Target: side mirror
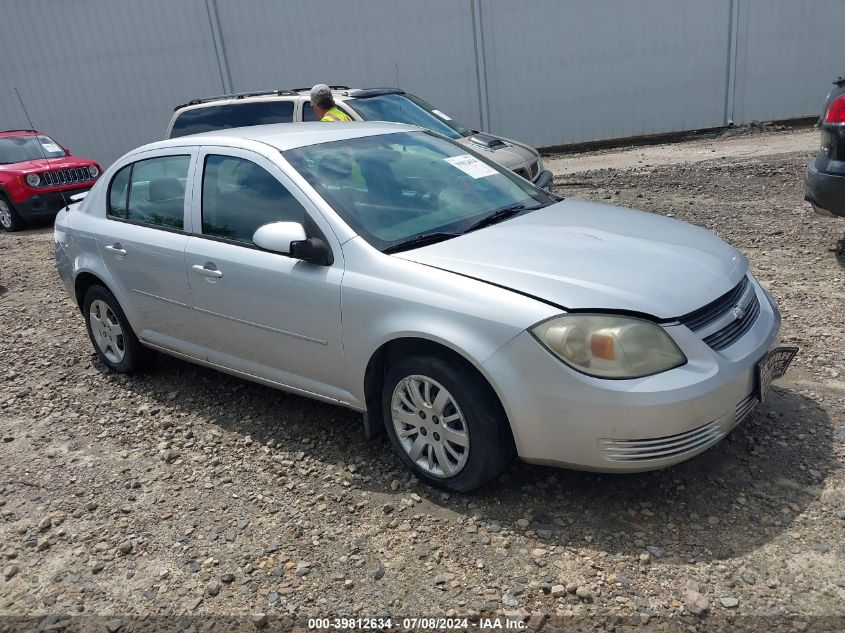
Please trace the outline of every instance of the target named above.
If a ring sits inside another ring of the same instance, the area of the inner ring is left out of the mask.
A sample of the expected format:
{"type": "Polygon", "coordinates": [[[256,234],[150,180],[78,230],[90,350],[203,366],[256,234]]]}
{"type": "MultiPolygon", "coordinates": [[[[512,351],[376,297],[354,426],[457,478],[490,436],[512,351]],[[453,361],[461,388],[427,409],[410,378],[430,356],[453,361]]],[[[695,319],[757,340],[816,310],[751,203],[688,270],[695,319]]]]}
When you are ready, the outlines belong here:
{"type": "Polygon", "coordinates": [[[317,237],[312,237],[299,241],[295,241],[290,244],[290,256],[310,263],[327,266],[333,263],[332,254],[326,243],[321,239],[317,237]]]}
{"type": "Polygon", "coordinates": [[[303,226],[296,222],[273,222],[260,226],[253,235],[253,243],[260,248],[286,255],[291,254],[291,246],[293,242],[300,242],[306,239],[306,234],[303,226]]]}

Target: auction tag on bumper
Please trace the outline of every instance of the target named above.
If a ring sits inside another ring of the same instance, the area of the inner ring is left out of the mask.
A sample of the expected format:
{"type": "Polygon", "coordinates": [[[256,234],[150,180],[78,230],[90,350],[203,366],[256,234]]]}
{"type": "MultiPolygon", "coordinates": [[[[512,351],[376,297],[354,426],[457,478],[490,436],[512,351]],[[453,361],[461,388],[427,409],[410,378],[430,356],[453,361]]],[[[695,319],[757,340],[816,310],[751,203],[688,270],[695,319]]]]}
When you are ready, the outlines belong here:
{"type": "Polygon", "coordinates": [[[473,178],[476,179],[499,174],[496,170],[472,156],[467,154],[444,159],[447,162],[451,164],[473,178]]]}
{"type": "Polygon", "coordinates": [[[784,375],[797,352],[799,348],[795,347],[779,347],[770,351],[757,365],[757,372],[758,398],[763,402],[773,380],[780,378],[784,375]]]}

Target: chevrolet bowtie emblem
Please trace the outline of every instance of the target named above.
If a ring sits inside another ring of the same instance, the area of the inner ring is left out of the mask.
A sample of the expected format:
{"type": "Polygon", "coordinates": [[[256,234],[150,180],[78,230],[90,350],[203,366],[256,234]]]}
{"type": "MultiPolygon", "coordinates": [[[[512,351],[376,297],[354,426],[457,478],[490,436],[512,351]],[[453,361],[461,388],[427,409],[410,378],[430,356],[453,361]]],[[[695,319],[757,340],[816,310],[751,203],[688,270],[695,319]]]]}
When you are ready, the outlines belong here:
{"type": "Polygon", "coordinates": [[[745,316],[746,310],[741,305],[737,305],[733,307],[731,312],[735,320],[741,320],[745,316]]]}

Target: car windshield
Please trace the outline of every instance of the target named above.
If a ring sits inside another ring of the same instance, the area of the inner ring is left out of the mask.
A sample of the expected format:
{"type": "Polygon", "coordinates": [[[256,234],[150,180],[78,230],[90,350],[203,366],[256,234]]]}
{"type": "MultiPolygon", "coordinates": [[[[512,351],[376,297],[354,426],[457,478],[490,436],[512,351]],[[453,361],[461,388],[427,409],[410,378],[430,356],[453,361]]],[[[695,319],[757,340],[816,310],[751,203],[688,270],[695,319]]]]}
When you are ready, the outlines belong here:
{"type": "Polygon", "coordinates": [[[0,137],[0,164],[10,164],[38,159],[63,157],[67,155],[64,149],[52,139],[45,135],[24,135],[18,136],[0,137]]]}
{"type": "Polygon", "coordinates": [[[434,108],[429,104],[415,95],[406,94],[387,94],[371,97],[351,99],[344,103],[354,109],[364,120],[385,121],[411,124],[440,133],[450,138],[457,139],[471,135],[472,131],[458,123],[446,114],[434,108]]]}
{"type": "Polygon", "coordinates": [[[424,131],[392,133],[312,145],[285,151],[284,156],[299,173],[316,189],[347,223],[371,244],[381,250],[396,250],[421,244],[427,239],[446,239],[472,229],[494,213],[503,220],[510,214],[535,209],[556,201],[549,194],[514,175],[507,169],[473,153],[457,143],[424,131]]]}

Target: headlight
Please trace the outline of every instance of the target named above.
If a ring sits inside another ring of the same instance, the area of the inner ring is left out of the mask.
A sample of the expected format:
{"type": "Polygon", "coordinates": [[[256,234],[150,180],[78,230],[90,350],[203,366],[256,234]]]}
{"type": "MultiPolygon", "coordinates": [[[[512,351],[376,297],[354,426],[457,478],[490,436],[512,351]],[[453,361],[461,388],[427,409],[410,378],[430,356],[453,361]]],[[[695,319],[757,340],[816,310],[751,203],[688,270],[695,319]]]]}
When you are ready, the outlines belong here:
{"type": "Polygon", "coordinates": [[[39,185],[41,180],[39,174],[28,174],[26,177],[26,181],[30,186],[35,187],[39,185]]]}
{"type": "Polygon", "coordinates": [[[87,168],[89,174],[92,178],[96,178],[99,174],[100,172],[99,168],[95,165],[89,165],[87,168]]]}
{"type": "Polygon", "coordinates": [[[586,315],[577,314],[556,317],[534,326],[531,331],[537,339],[553,353],[576,370],[595,377],[617,379],[637,378],[662,372],[685,364],[687,359],[669,335],[660,327],[651,322],[635,318],[601,315],[586,315]]]}

